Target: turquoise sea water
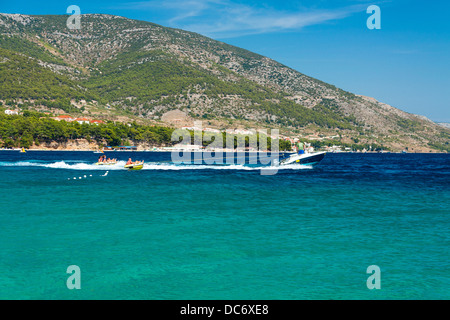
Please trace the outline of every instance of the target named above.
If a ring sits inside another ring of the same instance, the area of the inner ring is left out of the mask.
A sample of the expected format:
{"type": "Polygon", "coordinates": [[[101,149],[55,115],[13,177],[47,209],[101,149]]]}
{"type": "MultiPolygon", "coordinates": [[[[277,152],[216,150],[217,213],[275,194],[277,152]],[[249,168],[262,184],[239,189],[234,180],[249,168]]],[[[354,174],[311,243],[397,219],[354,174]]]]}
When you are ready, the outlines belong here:
{"type": "Polygon", "coordinates": [[[450,299],[450,155],[414,154],[328,154],[318,167],[280,170],[276,175],[262,175],[256,167],[174,166],[162,161],[170,159],[169,154],[116,152],[106,154],[124,161],[129,157],[146,160],[147,170],[130,172],[122,169],[123,163],[109,169],[108,176],[103,176],[105,169],[91,165],[99,156],[90,152],[31,152],[0,151],[0,299],[450,299]],[[68,265],[78,265],[81,271],[81,290],[69,290],[66,285],[68,265]],[[381,290],[368,290],[366,268],[377,264],[381,270],[381,290]]]}

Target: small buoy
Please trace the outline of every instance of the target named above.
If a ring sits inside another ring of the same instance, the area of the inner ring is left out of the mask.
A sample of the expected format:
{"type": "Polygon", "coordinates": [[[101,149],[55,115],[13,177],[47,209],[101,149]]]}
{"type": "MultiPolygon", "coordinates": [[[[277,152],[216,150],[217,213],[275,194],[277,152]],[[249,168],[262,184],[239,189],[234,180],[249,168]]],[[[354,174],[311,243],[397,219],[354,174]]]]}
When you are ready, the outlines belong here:
{"type": "Polygon", "coordinates": [[[88,176],[84,175],[84,179],[85,178],[88,176]]]}
{"type": "Polygon", "coordinates": [[[75,180],[76,180],[76,177],[72,178],[75,180]]]}
{"type": "Polygon", "coordinates": [[[92,175],[88,175],[91,177],[92,177],[92,175]]]}

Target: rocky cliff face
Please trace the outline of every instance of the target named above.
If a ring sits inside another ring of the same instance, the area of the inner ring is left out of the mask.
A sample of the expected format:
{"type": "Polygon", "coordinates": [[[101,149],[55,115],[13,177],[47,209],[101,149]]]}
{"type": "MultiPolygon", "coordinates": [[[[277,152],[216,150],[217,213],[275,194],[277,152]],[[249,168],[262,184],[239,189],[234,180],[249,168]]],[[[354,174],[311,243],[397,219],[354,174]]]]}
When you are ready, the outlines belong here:
{"type": "MultiPolygon", "coordinates": [[[[90,150],[95,151],[100,149],[108,143],[104,142],[101,144],[83,139],[70,139],[66,142],[58,142],[54,141],[50,143],[42,143],[38,145],[34,144],[27,149],[32,150],[53,150],[76,151],[86,151],[90,150]]],[[[133,142],[136,147],[138,151],[149,150],[155,146],[149,143],[139,142],[133,142]]]]}
{"type": "Polygon", "coordinates": [[[49,143],[42,143],[38,145],[33,144],[29,149],[34,150],[68,150],[75,151],[96,150],[100,148],[97,143],[87,141],[86,139],[73,139],[66,142],[56,142],[56,141],[49,143]]]}
{"type": "MultiPolygon", "coordinates": [[[[11,73],[9,62],[16,56],[7,56],[12,52],[29,58],[31,63],[37,63],[34,74],[42,68],[55,75],[54,86],[60,81],[75,90],[79,96],[95,102],[97,110],[110,106],[116,110],[122,110],[133,116],[159,121],[169,110],[180,110],[193,118],[204,119],[223,127],[250,123],[268,127],[279,127],[288,132],[295,132],[300,135],[338,133],[344,141],[356,141],[382,144],[396,150],[414,146],[431,149],[448,150],[449,130],[423,117],[407,113],[371,98],[350,93],[303,74],[266,57],[194,33],[115,16],[96,14],[81,16],[81,30],[69,30],[66,25],[67,16],[36,16],[0,14],[0,47],[9,50],[0,59],[3,73],[11,73]]],[[[33,94],[13,91],[17,95],[1,93],[0,99],[21,99],[32,104],[40,98],[54,101],[56,97],[51,87],[35,89],[33,94]]],[[[26,82],[18,75],[11,80],[13,84],[26,82]]],[[[72,98],[69,93],[66,98],[72,98]]]]}

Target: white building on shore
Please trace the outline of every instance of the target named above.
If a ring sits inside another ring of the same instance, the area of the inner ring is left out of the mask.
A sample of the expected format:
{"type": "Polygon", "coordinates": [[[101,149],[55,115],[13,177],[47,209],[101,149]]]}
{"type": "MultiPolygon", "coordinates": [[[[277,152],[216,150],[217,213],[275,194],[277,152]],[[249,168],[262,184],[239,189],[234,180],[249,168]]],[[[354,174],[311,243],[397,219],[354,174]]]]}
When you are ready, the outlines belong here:
{"type": "Polygon", "coordinates": [[[18,111],[7,109],[6,111],[5,109],[5,114],[8,115],[18,115],[18,111]]]}

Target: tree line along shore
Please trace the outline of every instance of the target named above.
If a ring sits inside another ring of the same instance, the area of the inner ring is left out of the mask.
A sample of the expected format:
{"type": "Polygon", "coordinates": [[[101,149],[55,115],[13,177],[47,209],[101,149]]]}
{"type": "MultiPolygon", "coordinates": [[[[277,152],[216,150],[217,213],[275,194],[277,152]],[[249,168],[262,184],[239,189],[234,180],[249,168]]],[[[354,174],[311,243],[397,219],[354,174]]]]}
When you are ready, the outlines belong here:
{"type": "MultiPolygon", "coordinates": [[[[82,124],[75,122],[58,121],[45,114],[39,112],[26,110],[20,115],[7,115],[0,112],[0,148],[30,148],[37,149],[44,144],[48,145],[55,142],[58,145],[79,139],[84,139],[90,144],[95,143],[99,149],[108,146],[135,145],[144,144],[156,146],[172,146],[180,141],[172,141],[172,134],[176,128],[154,125],[143,125],[133,122],[128,124],[110,121],[97,124],[82,124]]],[[[279,149],[285,151],[291,150],[291,142],[279,139],[279,149]]],[[[205,147],[215,140],[208,137],[208,133],[204,132],[202,142],[205,147]]],[[[271,150],[272,139],[267,136],[267,149],[271,150]]],[[[245,137],[245,141],[246,147],[250,145],[249,137],[245,137]]],[[[238,142],[237,135],[234,138],[234,145],[236,148],[238,142]]],[[[190,131],[192,143],[194,142],[194,132],[190,131]]],[[[223,143],[223,147],[226,147],[226,140],[224,136],[223,143]]]]}

